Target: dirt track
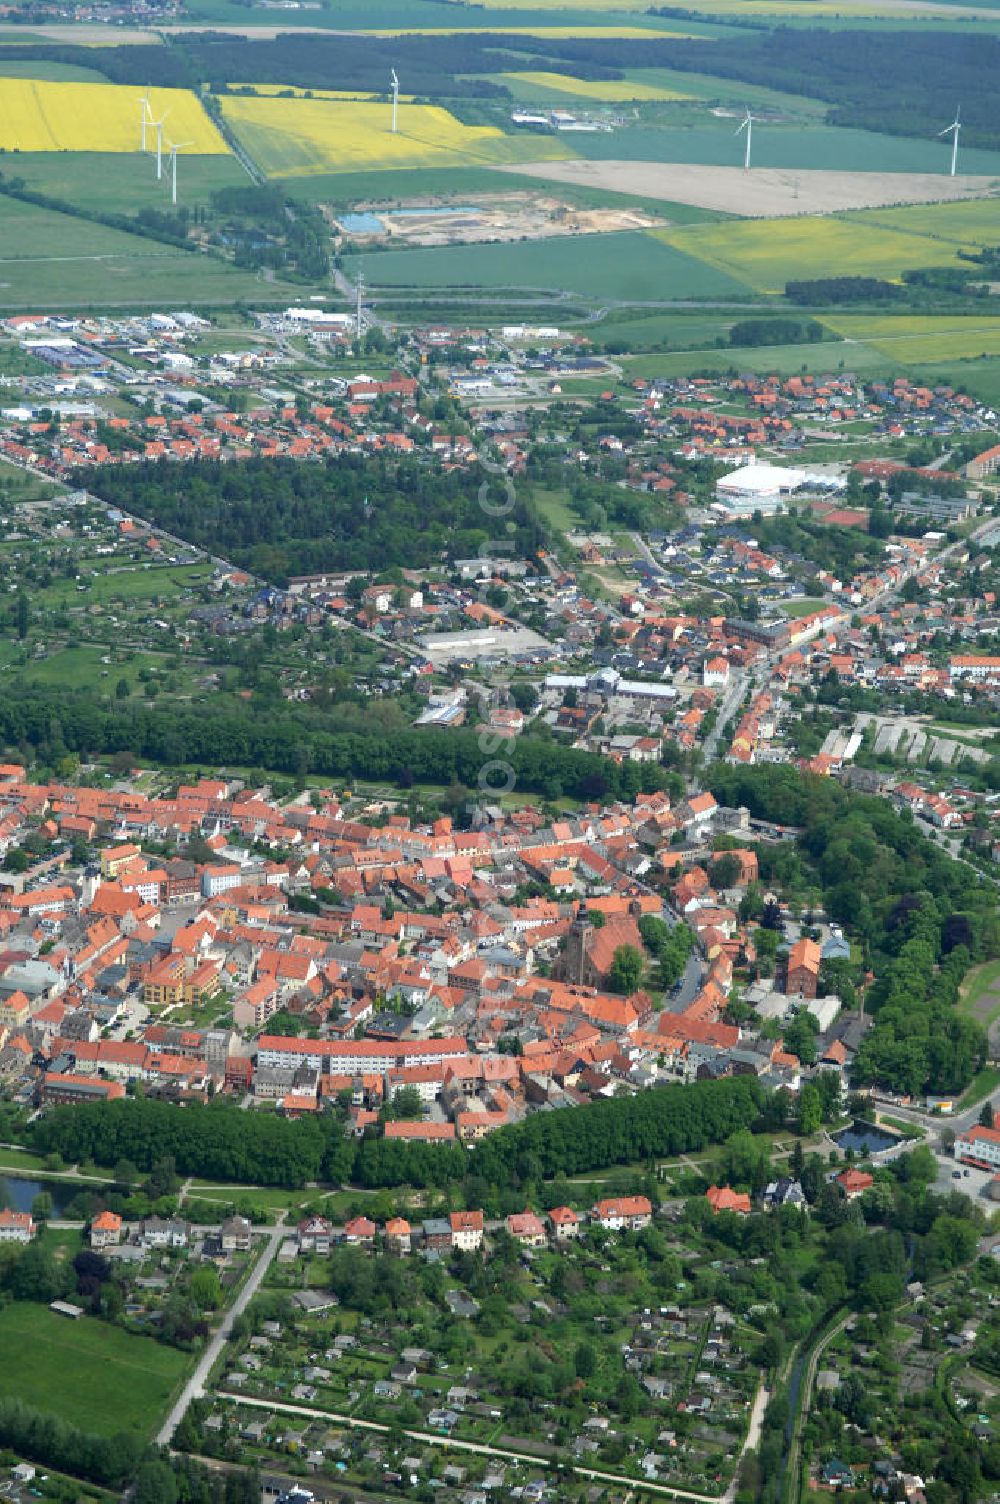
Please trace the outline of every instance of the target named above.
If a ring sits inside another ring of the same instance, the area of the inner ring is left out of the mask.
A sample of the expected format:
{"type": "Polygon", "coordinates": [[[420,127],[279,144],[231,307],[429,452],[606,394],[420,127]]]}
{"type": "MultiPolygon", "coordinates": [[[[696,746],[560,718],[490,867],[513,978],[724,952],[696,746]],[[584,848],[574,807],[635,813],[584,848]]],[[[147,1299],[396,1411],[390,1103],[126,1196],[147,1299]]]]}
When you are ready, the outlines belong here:
{"type": "Polygon", "coordinates": [[[1000,178],[947,175],[754,168],[748,173],[737,167],[621,161],[568,160],[496,168],[522,175],[678,203],[750,217],[778,217],[982,197],[1000,193],[1000,178]]]}

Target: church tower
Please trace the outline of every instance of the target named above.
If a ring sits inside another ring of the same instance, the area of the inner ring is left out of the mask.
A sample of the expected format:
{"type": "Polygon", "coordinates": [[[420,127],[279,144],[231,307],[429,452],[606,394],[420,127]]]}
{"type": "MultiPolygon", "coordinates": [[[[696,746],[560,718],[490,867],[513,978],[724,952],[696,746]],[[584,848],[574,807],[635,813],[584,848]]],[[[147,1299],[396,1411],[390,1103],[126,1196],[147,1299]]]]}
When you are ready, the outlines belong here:
{"type": "Polygon", "coordinates": [[[563,980],[571,984],[582,985],[586,981],[587,955],[593,931],[593,926],[588,917],[585,901],[581,900],[577,914],[566,937],[566,945],[562,965],[563,980]]]}

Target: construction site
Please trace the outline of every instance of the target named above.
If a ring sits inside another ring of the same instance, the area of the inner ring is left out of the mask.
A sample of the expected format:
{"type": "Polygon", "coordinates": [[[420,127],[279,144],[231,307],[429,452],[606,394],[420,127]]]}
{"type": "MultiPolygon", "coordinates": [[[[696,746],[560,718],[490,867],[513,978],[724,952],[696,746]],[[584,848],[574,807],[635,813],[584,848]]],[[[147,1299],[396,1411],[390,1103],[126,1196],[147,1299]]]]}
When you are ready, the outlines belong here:
{"type": "Polygon", "coordinates": [[[334,223],[341,236],[359,243],[393,242],[400,247],[437,247],[463,243],[497,243],[562,236],[649,229],[668,224],[667,220],[637,207],[581,208],[545,193],[532,194],[519,191],[486,197],[469,196],[461,205],[434,198],[418,204],[399,204],[387,207],[377,203],[356,206],[351,213],[338,215],[334,223]]]}

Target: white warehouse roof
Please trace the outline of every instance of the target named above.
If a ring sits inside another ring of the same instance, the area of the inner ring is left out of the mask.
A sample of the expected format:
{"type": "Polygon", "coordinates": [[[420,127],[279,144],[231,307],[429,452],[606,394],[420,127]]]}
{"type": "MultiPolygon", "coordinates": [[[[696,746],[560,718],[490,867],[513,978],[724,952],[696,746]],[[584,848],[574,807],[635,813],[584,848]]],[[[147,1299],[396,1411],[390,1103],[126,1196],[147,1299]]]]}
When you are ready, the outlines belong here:
{"type": "Polygon", "coordinates": [[[717,481],[717,492],[724,494],[771,496],[794,491],[807,481],[807,473],[801,470],[756,463],[749,463],[717,481]]]}

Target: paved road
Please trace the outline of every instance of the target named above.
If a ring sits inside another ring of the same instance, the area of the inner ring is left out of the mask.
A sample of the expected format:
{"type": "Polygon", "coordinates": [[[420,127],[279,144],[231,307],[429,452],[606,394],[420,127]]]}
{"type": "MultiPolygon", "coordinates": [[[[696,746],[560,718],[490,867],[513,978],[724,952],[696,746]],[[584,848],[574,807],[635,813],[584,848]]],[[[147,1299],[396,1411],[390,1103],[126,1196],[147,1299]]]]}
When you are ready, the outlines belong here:
{"type": "Polygon", "coordinates": [[[717,719],[713,728],[703,747],[703,758],[706,765],[713,761],[722,735],[739,706],[747,690],[747,680],[741,672],[737,671],[732,674],[731,682],[719,704],[717,719]]]}
{"type": "Polygon", "coordinates": [[[282,1242],[289,1233],[281,1222],[269,1234],[265,1248],[253,1270],[207,1346],[194,1370],[156,1437],[157,1444],[169,1445],[177,1426],[192,1400],[203,1395],[205,1382],[230,1335],[236,1317],[242,1313],[256,1293],[282,1242]]]}

